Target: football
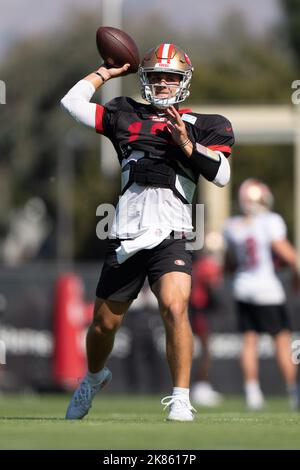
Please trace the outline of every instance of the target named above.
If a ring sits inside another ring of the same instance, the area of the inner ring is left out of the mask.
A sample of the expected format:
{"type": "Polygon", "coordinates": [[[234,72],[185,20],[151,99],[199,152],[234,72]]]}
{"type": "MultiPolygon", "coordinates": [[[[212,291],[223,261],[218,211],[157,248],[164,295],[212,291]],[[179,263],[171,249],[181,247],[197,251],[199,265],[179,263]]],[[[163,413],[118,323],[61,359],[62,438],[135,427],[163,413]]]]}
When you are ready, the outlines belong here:
{"type": "Polygon", "coordinates": [[[127,74],[137,72],[140,60],[138,47],[133,39],[128,34],[121,30],[113,27],[106,26],[102,26],[98,28],[96,35],[96,42],[99,53],[103,59],[105,64],[109,68],[116,67],[120,67],[127,63],[131,64],[127,74]]]}

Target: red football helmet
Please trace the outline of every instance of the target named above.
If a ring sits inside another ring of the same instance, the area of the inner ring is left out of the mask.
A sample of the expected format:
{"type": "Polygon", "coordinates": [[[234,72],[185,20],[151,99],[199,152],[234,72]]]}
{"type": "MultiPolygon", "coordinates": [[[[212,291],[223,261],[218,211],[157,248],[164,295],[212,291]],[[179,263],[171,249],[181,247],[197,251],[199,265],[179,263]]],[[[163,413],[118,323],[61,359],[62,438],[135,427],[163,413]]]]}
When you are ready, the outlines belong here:
{"type": "Polygon", "coordinates": [[[273,196],[268,186],[262,182],[258,180],[253,178],[249,178],[244,181],[240,186],[238,195],[240,208],[245,215],[254,215],[267,210],[270,210],[273,204],[273,196]]]}
{"type": "Polygon", "coordinates": [[[141,84],[141,91],[142,97],[150,103],[157,107],[162,108],[184,101],[189,95],[189,89],[193,71],[193,68],[190,60],[187,54],[180,48],[173,44],[165,43],[153,48],[147,52],[141,62],[139,69],[139,76],[141,84]],[[177,90],[172,96],[165,98],[161,98],[155,97],[155,88],[157,84],[150,83],[148,75],[150,73],[154,73],[157,72],[161,72],[181,75],[181,79],[179,85],[176,85],[177,90]]]}

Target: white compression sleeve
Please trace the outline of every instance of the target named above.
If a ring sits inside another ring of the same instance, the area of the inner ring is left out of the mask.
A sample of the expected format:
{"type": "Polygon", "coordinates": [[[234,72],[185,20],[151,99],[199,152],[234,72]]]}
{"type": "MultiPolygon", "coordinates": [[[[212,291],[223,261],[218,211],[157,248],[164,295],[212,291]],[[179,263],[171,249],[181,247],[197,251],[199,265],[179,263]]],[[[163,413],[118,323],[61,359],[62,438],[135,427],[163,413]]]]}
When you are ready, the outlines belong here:
{"type": "Polygon", "coordinates": [[[76,83],[62,99],[61,102],[61,106],[76,120],[88,126],[95,128],[96,103],[90,103],[90,100],[95,92],[95,89],[92,83],[86,80],[81,80],[77,83],[76,83]]]}
{"type": "Polygon", "coordinates": [[[218,151],[215,152],[220,156],[221,160],[221,163],[219,167],[218,171],[213,181],[213,182],[216,186],[223,187],[229,183],[230,179],[231,171],[229,163],[227,159],[222,152],[218,151]]]}

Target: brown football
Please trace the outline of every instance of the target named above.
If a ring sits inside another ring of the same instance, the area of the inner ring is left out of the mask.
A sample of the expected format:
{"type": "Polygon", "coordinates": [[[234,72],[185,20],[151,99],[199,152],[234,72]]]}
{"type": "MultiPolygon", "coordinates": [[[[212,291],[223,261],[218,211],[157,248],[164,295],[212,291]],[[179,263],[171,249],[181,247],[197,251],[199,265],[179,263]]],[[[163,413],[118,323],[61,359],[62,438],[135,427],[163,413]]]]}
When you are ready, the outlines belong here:
{"type": "Polygon", "coordinates": [[[127,73],[137,73],[140,60],[138,47],[133,39],[128,34],[121,30],[113,27],[106,26],[102,26],[98,28],[96,35],[96,42],[98,50],[106,66],[110,68],[113,67],[120,67],[127,63],[131,63],[127,73]]]}

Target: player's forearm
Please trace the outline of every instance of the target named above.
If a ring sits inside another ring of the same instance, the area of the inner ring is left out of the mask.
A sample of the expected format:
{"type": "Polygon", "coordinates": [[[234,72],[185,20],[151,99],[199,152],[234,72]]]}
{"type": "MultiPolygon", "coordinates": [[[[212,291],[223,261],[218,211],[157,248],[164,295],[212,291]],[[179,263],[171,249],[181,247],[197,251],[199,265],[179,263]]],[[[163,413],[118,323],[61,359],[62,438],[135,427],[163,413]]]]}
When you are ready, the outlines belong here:
{"type": "Polygon", "coordinates": [[[107,81],[112,78],[109,71],[106,68],[101,66],[96,71],[91,73],[75,84],[63,98],[61,101],[61,106],[76,120],[90,127],[96,128],[95,127],[96,103],[89,103],[96,90],[102,86],[107,81]]]}
{"type": "Polygon", "coordinates": [[[230,177],[231,172],[229,163],[227,159],[222,152],[215,152],[204,146],[199,144],[196,144],[191,154],[187,155],[195,166],[200,172],[203,177],[209,181],[213,182],[217,186],[222,187],[228,184],[230,177]]]}
{"type": "Polygon", "coordinates": [[[96,90],[100,87],[107,81],[111,78],[111,77],[107,69],[103,67],[100,67],[100,68],[86,76],[84,80],[88,81],[93,84],[95,90],[96,90]]]}
{"type": "Polygon", "coordinates": [[[91,73],[84,78],[84,80],[91,82],[96,90],[104,84],[104,83],[113,78],[120,77],[125,74],[128,70],[130,66],[130,64],[126,63],[128,64],[124,64],[124,66],[116,68],[107,68],[103,65],[102,65],[95,71],[91,73]]]}
{"type": "Polygon", "coordinates": [[[110,79],[124,75],[128,70],[131,64],[125,64],[124,66],[117,68],[112,68],[108,69],[101,65],[96,71],[91,73],[77,83],[65,96],[61,101],[61,105],[74,119],[86,125],[97,129],[96,118],[97,120],[97,111],[103,111],[103,107],[94,103],[90,103],[91,98],[97,89],[110,79]]]}
{"type": "Polygon", "coordinates": [[[273,240],[272,244],[272,248],[275,253],[285,262],[288,264],[293,271],[297,271],[297,255],[296,251],[293,246],[289,241],[288,239],[284,239],[280,240],[273,240]]]}

